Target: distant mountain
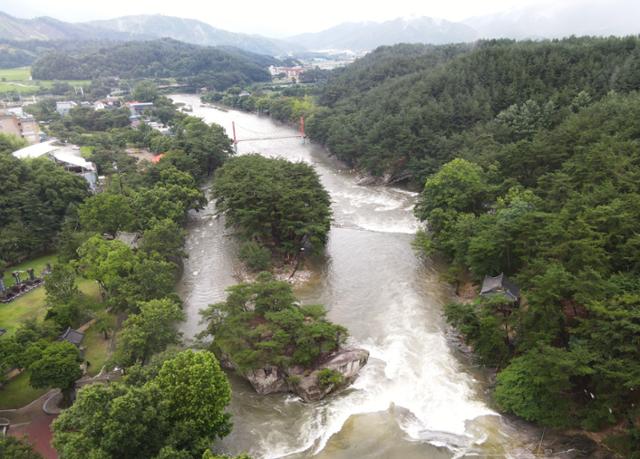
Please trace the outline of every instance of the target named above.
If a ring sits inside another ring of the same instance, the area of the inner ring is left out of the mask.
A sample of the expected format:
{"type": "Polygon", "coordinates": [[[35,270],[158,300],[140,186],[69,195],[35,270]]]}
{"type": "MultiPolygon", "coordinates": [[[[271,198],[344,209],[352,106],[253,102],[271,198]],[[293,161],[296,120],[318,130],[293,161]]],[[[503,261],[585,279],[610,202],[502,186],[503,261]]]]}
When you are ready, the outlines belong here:
{"type": "Polygon", "coordinates": [[[49,80],[87,80],[102,77],[139,78],[174,78],[195,88],[207,87],[222,90],[234,85],[243,85],[255,82],[270,81],[270,74],[266,69],[270,64],[279,64],[275,58],[231,48],[194,45],[167,38],[148,41],[111,42],[101,45],[96,42],[89,42],[86,48],[71,50],[56,50],[42,55],[32,64],[31,72],[34,79],[49,80]]]}
{"type": "Polygon", "coordinates": [[[511,9],[507,11],[492,15],[470,18],[462,22],[478,31],[479,38],[509,38],[520,39],[559,38],[573,35],[608,36],[636,35],[640,33],[640,24],[637,20],[640,16],[640,3],[636,0],[570,0],[561,2],[555,1],[511,9]]]}
{"type": "Polygon", "coordinates": [[[257,35],[240,34],[218,29],[198,20],[159,15],[139,15],[135,16],[128,16],[107,20],[93,21],[85,24],[102,29],[106,29],[125,34],[134,39],[141,36],[148,38],[160,38],[167,37],[188,43],[211,46],[232,46],[251,52],[270,55],[280,55],[301,47],[290,43],[257,35]]]}
{"type": "Polygon", "coordinates": [[[0,40],[16,42],[39,40],[43,41],[62,40],[113,40],[120,41],[171,38],[188,43],[210,46],[232,46],[251,52],[269,55],[281,55],[293,50],[301,50],[299,45],[255,35],[234,33],[215,28],[201,21],[160,15],[127,16],[109,20],[94,21],[85,23],[69,23],[46,17],[40,17],[32,19],[22,19],[0,12],[0,40]]]}
{"type": "Polygon", "coordinates": [[[382,45],[390,45],[398,43],[421,43],[438,44],[468,42],[476,39],[478,33],[471,27],[464,24],[424,17],[416,17],[414,18],[402,18],[380,23],[375,22],[345,23],[317,33],[307,33],[288,38],[287,40],[313,50],[337,49],[342,50],[365,51],[374,49],[382,45]]]}
{"type": "Polygon", "coordinates": [[[118,39],[123,38],[121,34],[105,30],[97,29],[85,24],[74,24],[61,21],[48,17],[40,17],[32,19],[23,19],[14,17],[0,11],[0,40],[21,41],[44,40],[42,41],[59,40],[100,39],[112,38],[110,39],[118,39]]]}

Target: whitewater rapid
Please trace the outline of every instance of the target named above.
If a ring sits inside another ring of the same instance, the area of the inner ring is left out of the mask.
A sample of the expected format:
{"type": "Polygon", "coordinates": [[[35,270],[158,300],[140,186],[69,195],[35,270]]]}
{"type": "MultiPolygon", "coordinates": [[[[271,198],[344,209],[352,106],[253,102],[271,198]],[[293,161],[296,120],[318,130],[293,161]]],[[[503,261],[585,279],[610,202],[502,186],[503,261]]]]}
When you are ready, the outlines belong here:
{"type": "MultiPolygon", "coordinates": [[[[375,457],[386,458],[438,458],[470,456],[509,456],[514,445],[520,442],[517,430],[488,406],[482,385],[473,375],[468,366],[456,356],[447,339],[440,309],[452,296],[451,288],[439,278],[438,267],[417,257],[411,246],[413,235],[420,226],[412,214],[417,194],[395,188],[358,185],[356,177],[341,164],[331,159],[322,148],[294,138],[239,143],[239,154],[252,152],[312,163],[331,196],[334,219],[324,262],[314,267],[311,281],[296,292],[304,303],[325,304],[330,319],[347,327],[351,335],[349,344],[370,351],[370,359],[353,385],[344,392],[317,403],[308,404],[290,395],[257,396],[245,382],[232,377],[233,395],[231,406],[234,422],[233,433],[222,442],[225,451],[234,454],[245,451],[256,457],[268,458],[317,456],[323,458],[375,457]]],[[[236,243],[225,228],[223,219],[215,217],[213,203],[205,211],[191,216],[186,247],[189,255],[180,287],[188,318],[182,328],[186,336],[191,337],[201,329],[198,310],[225,297],[224,289],[235,282],[233,274],[237,268],[236,243]]],[[[193,115],[221,125],[231,132],[231,122],[235,121],[238,138],[291,136],[293,130],[262,117],[235,111],[223,111],[201,106],[196,96],[175,95],[173,100],[193,105],[193,115]]]]}

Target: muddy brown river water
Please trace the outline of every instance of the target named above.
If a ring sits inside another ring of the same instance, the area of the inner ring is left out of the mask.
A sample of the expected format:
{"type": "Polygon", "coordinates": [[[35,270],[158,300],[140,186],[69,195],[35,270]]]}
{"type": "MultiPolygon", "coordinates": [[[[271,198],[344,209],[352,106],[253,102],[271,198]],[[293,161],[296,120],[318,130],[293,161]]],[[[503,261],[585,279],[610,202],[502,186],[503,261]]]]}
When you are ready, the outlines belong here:
{"type": "MultiPolygon", "coordinates": [[[[331,195],[334,217],[325,259],[314,266],[311,280],[295,291],[303,302],[324,304],[331,320],[349,328],[351,345],[368,349],[370,361],[350,389],[317,403],[307,404],[290,395],[259,396],[244,382],[232,376],[233,397],[230,409],[233,415],[234,430],[220,445],[228,453],[247,452],[257,458],[296,458],[315,457],[325,459],[370,458],[400,459],[470,457],[533,457],[522,446],[531,441],[530,434],[506,420],[489,407],[483,384],[474,377],[472,369],[457,356],[447,339],[441,308],[452,295],[450,287],[439,278],[438,267],[416,257],[411,246],[413,235],[419,226],[412,213],[417,195],[398,188],[357,185],[356,177],[329,156],[323,148],[291,138],[239,143],[239,154],[252,152],[310,163],[314,166],[331,195]]],[[[185,272],[179,286],[188,317],[182,327],[185,337],[190,338],[201,329],[198,310],[225,298],[225,288],[235,283],[234,272],[237,268],[236,244],[221,220],[214,216],[214,206],[210,204],[205,210],[191,215],[187,230],[185,272]]],[[[295,130],[264,117],[232,110],[226,111],[201,106],[198,95],[174,95],[172,100],[192,105],[194,115],[221,125],[231,134],[231,122],[235,121],[238,139],[294,136],[295,130]]]]}

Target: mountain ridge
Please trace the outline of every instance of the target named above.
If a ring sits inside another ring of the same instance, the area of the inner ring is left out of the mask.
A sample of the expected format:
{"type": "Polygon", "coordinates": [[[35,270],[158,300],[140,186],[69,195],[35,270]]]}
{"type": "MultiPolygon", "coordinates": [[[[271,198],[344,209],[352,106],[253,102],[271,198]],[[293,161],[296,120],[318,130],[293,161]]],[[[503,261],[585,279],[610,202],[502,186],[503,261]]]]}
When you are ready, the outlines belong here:
{"type": "Polygon", "coordinates": [[[74,23],[61,21],[47,16],[25,19],[15,17],[0,11],[0,40],[4,40],[20,42],[36,40],[46,41],[61,40],[112,40],[116,41],[149,40],[161,38],[170,38],[192,44],[208,46],[230,46],[254,53],[273,55],[280,55],[299,48],[294,45],[258,35],[241,34],[218,29],[199,20],[160,15],[144,15],[126,16],[105,20],[74,23]]]}
{"type": "Polygon", "coordinates": [[[309,49],[349,49],[357,51],[368,51],[381,46],[399,43],[418,43],[439,44],[474,41],[477,37],[477,32],[471,27],[461,23],[423,16],[417,17],[403,17],[381,22],[368,21],[364,22],[350,22],[342,23],[319,32],[299,34],[286,39],[289,41],[293,41],[309,49]]]}

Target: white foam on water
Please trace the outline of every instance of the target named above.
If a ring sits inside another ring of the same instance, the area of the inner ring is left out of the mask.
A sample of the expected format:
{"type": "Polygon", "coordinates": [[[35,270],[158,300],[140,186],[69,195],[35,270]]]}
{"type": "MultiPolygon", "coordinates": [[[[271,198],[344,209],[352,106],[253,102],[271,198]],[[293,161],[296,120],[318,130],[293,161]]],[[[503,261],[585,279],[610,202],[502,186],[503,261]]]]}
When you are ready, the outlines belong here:
{"type": "Polygon", "coordinates": [[[354,223],[356,227],[369,231],[375,232],[386,233],[415,234],[420,227],[420,225],[416,222],[411,220],[387,222],[379,222],[362,219],[357,219],[354,223]]]}
{"type": "MultiPolygon", "coordinates": [[[[417,298],[410,294],[395,304],[389,305],[388,313],[380,323],[384,328],[383,339],[378,342],[370,341],[349,344],[366,349],[370,352],[370,359],[351,388],[341,395],[319,403],[313,414],[302,429],[303,435],[298,445],[265,444],[263,451],[268,451],[266,458],[276,458],[306,452],[316,454],[324,449],[330,438],[341,430],[348,419],[354,415],[386,411],[392,408],[407,414],[396,418],[399,426],[411,440],[423,442],[450,449],[455,455],[463,454],[475,445],[485,442],[487,438],[486,434],[467,431],[467,422],[485,415],[498,415],[477,399],[472,387],[473,379],[461,369],[451,352],[442,333],[427,330],[425,323],[426,318],[417,298]]],[[[399,286],[400,290],[409,286],[399,286]]]]}

